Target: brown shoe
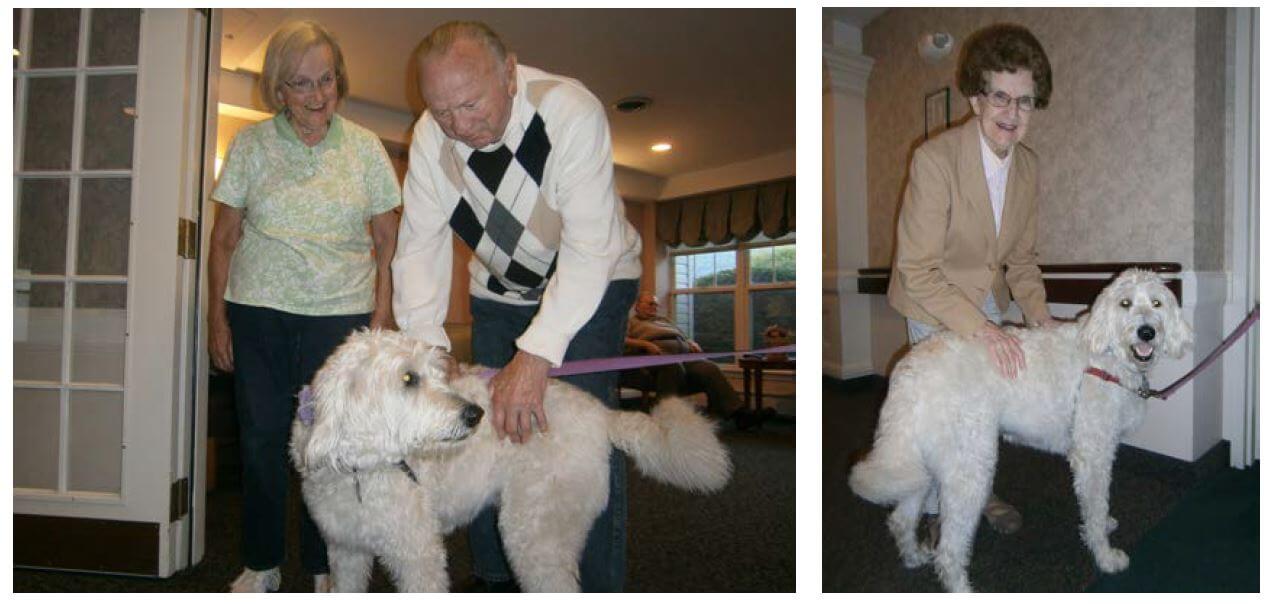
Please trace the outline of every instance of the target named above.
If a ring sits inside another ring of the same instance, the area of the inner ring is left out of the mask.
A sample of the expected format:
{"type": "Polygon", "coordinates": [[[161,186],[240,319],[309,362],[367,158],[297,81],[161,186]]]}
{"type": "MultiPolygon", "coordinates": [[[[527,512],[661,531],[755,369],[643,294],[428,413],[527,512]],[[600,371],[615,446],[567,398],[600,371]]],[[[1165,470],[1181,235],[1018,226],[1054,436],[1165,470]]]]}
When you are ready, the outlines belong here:
{"type": "Polygon", "coordinates": [[[1001,500],[994,493],[989,499],[983,510],[983,514],[989,525],[997,532],[1003,534],[1012,534],[1021,528],[1023,519],[1021,513],[1011,505],[1001,500]]]}
{"type": "Polygon", "coordinates": [[[941,530],[940,516],[937,514],[927,514],[925,517],[926,533],[926,537],[921,543],[922,547],[930,551],[936,551],[940,540],[941,530]]]}

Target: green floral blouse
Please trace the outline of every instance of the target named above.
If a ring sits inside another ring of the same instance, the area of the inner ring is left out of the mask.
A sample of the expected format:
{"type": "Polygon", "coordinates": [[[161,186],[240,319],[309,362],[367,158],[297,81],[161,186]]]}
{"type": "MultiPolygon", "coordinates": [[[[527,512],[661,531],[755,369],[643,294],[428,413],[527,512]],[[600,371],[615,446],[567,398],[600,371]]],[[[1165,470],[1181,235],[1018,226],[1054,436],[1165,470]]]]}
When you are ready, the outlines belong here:
{"type": "Polygon", "coordinates": [[[225,300],[241,304],[265,307],[310,316],[356,314],[373,311],[375,267],[368,223],[372,217],[400,206],[400,188],[385,149],[374,133],[335,114],[325,139],[311,148],[302,143],[283,114],[245,128],[233,140],[212,198],[233,208],[243,208],[243,234],[232,257],[225,300]]]}

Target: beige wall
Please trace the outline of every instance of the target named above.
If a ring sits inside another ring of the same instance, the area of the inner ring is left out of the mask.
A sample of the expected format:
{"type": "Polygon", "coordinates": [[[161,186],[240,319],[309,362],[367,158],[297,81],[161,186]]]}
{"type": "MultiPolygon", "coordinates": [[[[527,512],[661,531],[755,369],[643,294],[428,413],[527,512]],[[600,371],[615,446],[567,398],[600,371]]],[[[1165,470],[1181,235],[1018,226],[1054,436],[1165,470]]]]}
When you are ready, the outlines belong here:
{"type": "Polygon", "coordinates": [[[926,93],[951,85],[953,125],[970,115],[969,106],[954,86],[957,51],[936,65],[925,64],[914,45],[925,32],[948,31],[960,43],[976,29],[1001,20],[1025,25],[1039,38],[1053,65],[1054,91],[1049,108],[1034,114],[1025,141],[1041,158],[1039,245],[1042,263],[1129,261],[1177,261],[1187,269],[1222,270],[1223,264],[1224,173],[1223,168],[1225,11],[1221,9],[891,9],[863,29],[864,54],[875,60],[867,94],[869,265],[887,267],[891,258],[896,213],[905,183],[911,151],[923,140],[923,103],[926,93]]]}

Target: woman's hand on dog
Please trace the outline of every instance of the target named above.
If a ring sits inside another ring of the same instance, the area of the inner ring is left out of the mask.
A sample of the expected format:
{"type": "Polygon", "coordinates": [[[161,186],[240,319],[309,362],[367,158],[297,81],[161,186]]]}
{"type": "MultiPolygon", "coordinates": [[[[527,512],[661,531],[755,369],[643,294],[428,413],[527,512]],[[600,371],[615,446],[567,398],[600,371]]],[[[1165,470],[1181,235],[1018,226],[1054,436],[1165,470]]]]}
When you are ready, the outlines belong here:
{"type": "Polygon", "coordinates": [[[511,362],[492,378],[489,385],[491,397],[491,422],[499,438],[510,438],[514,443],[523,444],[533,436],[533,422],[537,423],[539,430],[546,432],[549,428],[543,408],[543,399],[551,363],[543,358],[518,350],[511,362]]]}
{"type": "Polygon", "coordinates": [[[983,341],[988,349],[989,357],[996,366],[1001,374],[1008,379],[1014,379],[1026,366],[1025,360],[1019,339],[1003,331],[993,323],[987,321],[975,333],[975,337],[983,341]]]}

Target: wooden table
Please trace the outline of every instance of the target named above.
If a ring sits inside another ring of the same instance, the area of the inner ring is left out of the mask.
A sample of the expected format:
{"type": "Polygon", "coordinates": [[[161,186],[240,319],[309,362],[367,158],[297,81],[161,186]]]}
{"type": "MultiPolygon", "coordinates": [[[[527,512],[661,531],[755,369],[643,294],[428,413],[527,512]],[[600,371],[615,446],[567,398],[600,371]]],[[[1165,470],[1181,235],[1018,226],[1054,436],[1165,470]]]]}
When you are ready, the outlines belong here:
{"type": "Polygon", "coordinates": [[[738,358],[738,365],[743,370],[744,398],[749,404],[754,404],[753,409],[757,411],[762,409],[763,386],[762,385],[763,373],[764,369],[782,369],[795,370],[795,359],[790,357],[784,358],[769,358],[753,355],[746,355],[738,358]]]}

